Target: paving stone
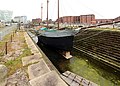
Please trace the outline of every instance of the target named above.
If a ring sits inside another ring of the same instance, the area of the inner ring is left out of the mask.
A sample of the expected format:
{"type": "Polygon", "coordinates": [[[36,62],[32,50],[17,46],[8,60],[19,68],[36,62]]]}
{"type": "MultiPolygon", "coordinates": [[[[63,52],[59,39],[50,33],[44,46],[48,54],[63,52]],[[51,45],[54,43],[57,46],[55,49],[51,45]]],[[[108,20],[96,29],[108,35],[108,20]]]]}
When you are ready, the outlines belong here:
{"type": "Polygon", "coordinates": [[[73,73],[69,71],[67,71],[63,73],[62,74],[61,76],[64,81],[67,81],[65,82],[71,86],[80,86],[78,85],[83,86],[99,86],[97,84],[86,79],[80,76],[78,76],[78,75],[73,73]],[[69,76],[66,76],[67,75],[69,76]]]}
{"type": "Polygon", "coordinates": [[[79,83],[80,83],[80,81],[84,78],[82,77],[77,75],[74,80],[75,81],[79,83]]]}
{"type": "Polygon", "coordinates": [[[68,86],[59,76],[55,71],[52,71],[48,73],[34,79],[30,80],[30,82],[31,86],[68,86]]]}
{"type": "Polygon", "coordinates": [[[89,86],[98,86],[96,83],[90,82],[89,86]]]}
{"type": "Polygon", "coordinates": [[[31,63],[34,63],[40,61],[41,56],[38,54],[34,54],[36,55],[33,55],[22,58],[22,62],[23,66],[27,65],[31,63]]]}
{"type": "Polygon", "coordinates": [[[84,78],[83,77],[82,83],[87,85],[91,83],[90,81],[84,78]]]}
{"type": "Polygon", "coordinates": [[[98,86],[98,85],[84,78],[82,78],[80,82],[81,85],[86,86],[98,86]]]}
{"type": "Polygon", "coordinates": [[[0,65],[0,86],[5,86],[6,84],[6,79],[7,71],[7,67],[4,65],[0,65]]]}
{"type": "Polygon", "coordinates": [[[32,79],[40,76],[51,71],[50,70],[49,68],[43,59],[42,59],[38,62],[40,63],[38,63],[28,66],[28,70],[29,78],[32,79]]]}
{"type": "Polygon", "coordinates": [[[7,67],[5,65],[1,65],[0,63],[0,79],[4,78],[6,76],[7,72],[7,67]]]}
{"type": "Polygon", "coordinates": [[[30,86],[29,80],[25,71],[21,69],[19,69],[12,75],[11,75],[7,78],[7,82],[6,86],[30,86]]]}
{"type": "Polygon", "coordinates": [[[73,80],[76,76],[76,74],[72,73],[67,77],[73,80]]]}
{"type": "Polygon", "coordinates": [[[22,54],[24,53],[20,50],[16,50],[14,54],[13,55],[14,57],[18,57],[22,54]]]}
{"type": "Polygon", "coordinates": [[[71,73],[68,71],[67,71],[64,73],[62,74],[65,75],[67,78],[71,73]]]}
{"type": "Polygon", "coordinates": [[[72,86],[80,86],[79,83],[78,83],[74,81],[69,85],[72,86]]]}
{"type": "Polygon", "coordinates": [[[61,77],[66,83],[71,84],[72,82],[72,80],[62,75],[60,75],[61,77]]]}
{"type": "Polygon", "coordinates": [[[9,60],[14,60],[18,57],[10,57],[8,58],[4,58],[8,61],[9,60]]]}

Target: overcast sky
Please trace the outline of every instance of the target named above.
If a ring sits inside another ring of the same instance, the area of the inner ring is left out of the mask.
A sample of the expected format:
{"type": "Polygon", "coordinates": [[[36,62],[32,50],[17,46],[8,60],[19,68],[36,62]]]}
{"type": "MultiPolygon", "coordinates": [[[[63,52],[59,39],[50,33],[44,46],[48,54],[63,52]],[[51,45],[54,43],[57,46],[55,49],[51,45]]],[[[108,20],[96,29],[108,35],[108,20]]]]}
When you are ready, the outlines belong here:
{"type": "MultiPolygon", "coordinates": [[[[119,3],[120,5],[120,0],[60,0],[60,16],[68,16],[72,15],[72,16],[74,15],[79,16],[77,15],[91,14],[95,14],[97,19],[100,18],[98,19],[109,18],[114,18],[120,16],[120,12],[119,10],[120,6],[119,3]]],[[[0,0],[0,10],[9,10],[13,11],[13,17],[16,16],[24,16],[24,15],[28,17],[28,19],[36,18],[40,18],[41,16],[41,3],[43,3],[43,19],[47,18],[46,17],[46,8],[47,0],[0,0]]],[[[49,20],[51,17],[54,21],[57,17],[57,0],[49,0],[49,20]]]]}

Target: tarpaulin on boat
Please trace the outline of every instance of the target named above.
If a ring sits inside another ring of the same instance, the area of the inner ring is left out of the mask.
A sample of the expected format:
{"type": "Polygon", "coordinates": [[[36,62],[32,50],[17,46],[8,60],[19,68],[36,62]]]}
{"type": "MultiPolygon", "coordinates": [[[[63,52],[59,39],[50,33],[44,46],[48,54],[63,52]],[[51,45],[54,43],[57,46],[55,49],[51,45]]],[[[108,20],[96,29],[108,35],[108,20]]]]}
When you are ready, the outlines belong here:
{"type": "Polygon", "coordinates": [[[45,27],[41,28],[39,29],[41,30],[47,30],[47,28],[45,27]]]}

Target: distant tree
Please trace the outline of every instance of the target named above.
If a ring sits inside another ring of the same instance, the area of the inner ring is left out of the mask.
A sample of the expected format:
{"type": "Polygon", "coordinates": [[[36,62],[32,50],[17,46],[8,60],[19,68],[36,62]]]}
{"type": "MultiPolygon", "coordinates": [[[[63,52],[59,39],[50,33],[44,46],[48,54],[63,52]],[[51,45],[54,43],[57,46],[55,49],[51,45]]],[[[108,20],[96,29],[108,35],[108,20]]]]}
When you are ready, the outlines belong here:
{"type": "Polygon", "coordinates": [[[12,23],[18,23],[12,19],[11,22],[12,23]]]}
{"type": "Polygon", "coordinates": [[[14,20],[12,18],[11,23],[14,23],[14,20]]]}

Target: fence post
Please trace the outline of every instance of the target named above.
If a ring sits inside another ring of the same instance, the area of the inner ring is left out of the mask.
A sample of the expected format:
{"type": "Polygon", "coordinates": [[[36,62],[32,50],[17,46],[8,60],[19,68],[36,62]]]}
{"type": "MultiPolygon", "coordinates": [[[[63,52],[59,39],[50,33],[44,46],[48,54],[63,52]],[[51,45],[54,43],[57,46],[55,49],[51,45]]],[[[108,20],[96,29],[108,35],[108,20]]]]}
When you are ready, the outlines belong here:
{"type": "Polygon", "coordinates": [[[2,40],[2,32],[0,32],[0,40],[2,40]]]}
{"type": "Polygon", "coordinates": [[[11,43],[12,41],[12,34],[11,36],[11,43]]]}
{"type": "Polygon", "coordinates": [[[5,42],[5,53],[7,56],[7,42],[5,42]]]}
{"type": "Polygon", "coordinates": [[[14,30],[13,32],[13,38],[14,36],[14,30]]]}

